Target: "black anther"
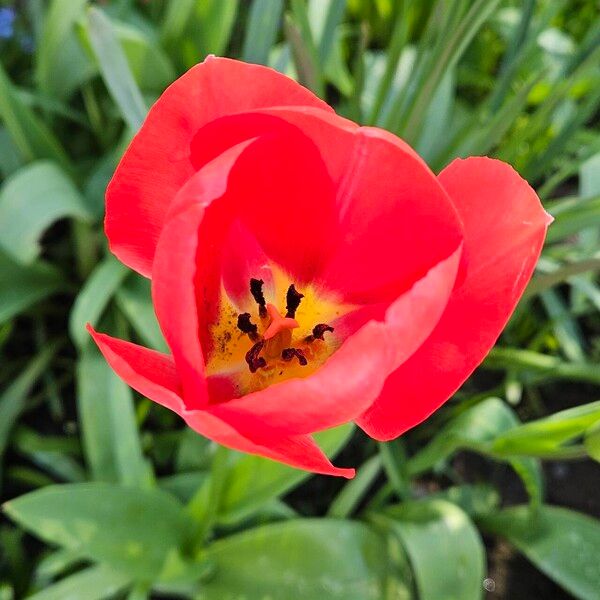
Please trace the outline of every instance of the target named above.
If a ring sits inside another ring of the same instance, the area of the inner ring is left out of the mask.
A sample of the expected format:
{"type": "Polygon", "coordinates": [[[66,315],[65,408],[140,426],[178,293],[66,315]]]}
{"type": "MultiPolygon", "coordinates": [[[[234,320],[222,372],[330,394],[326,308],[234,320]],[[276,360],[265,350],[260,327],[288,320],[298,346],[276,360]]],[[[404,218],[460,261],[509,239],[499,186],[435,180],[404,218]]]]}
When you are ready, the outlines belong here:
{"type": "Polygon", "coordinates": [[[251,294],[259,307],[259,315],[263,318],[267,316],[266,303],[263,290],[264,281],[262,279],[258,279],[252,278],[250,281],[250,290],[251,294]]]}
{"type": "Polygon", "coordinates": [[[264,344],[264,340],[262,340],[253,345],[253,347],[245,354],[245,359],[249,367],[250,373],[255,373],[259,368],[263,368],[267,365],[265,358],[259,356],[259,355],[263,348],[264,344]]]}
{"type": "Polygon", "coordinates": [[[305,367],[308,363],[308,362],[302,350],[293,348],[288,348],[283,350],[281,356],[283,360],[287,361],[291,361],[295,357],[297,358],[300,365],[305,367]]]}
{"type": "Polygon", "coordinates": [[[250,313],[242,313],[238,315],[237,325],[238,329],[244,333],[249,335],[250,339],[254,341],[258,338],[258,327],[251,322],[251,317],[250,313]]]}
{"type": "Polygon", "coordinates": [[[288,289],[286,296],[286,311],[287,309],[286,317],[290,318],[294,318],[296,311],[300,304],[301,299],[305,296],[296,290],[294,284],[291,284],[288,289]]]}
{"type": "Polygon", "coordinates": [[[312,335],[308,336],[307,341],[311,342],[316,339],[324,340],[324,332],[333,332],[334,328],[326,324],[317,324],[312,331],[312,335]]]}

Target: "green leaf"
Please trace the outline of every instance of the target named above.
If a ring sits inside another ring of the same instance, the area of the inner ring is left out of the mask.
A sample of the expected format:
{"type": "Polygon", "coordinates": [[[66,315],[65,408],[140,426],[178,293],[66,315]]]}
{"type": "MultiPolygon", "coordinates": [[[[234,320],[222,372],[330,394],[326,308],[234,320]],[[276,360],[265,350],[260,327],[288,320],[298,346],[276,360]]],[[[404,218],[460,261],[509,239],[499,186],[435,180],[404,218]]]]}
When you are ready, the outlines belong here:
{"type": "Polygon", "coordinates": [[[84,82],[90,78],[95,72],[95,67],[82,51],[75,32],[75,24],[83,15],[87,0],[52,0],[43,21],[42,32],[36,52],[35,78],[41,91],[51,97],[66,99],[84,82]]]}
{"type": "Polygon", "coordinates": [[[166,477],[161,478],[157,482],[160,488],[168,492],[181,501],[185,503],[189,502],[193,497],[196,492],[206,481],[207,475],[207,471],[193,471],[185,473],[179,473],[166,477]]]}
{"type": "MultiPolygon", "coordinates": [[[[498,457],[494,444],[496,439],[505,432],[510,431],[518,425],[519,421],[513,410],[501,400],[496,398],[488,398],[454,418],[438,433],[428,445],[412,457],[408,464],[408,471],[414,476],[432,468],[437,463],[460,449],[468,449],[498,457]]],[[[543,478],[539,462],[531,458],[511,455],[507,459],[522,480],[534,506],[541,503],[543,492],[543,478]]]]}
{"type": "Polygon", "coordinates": [[[132,272],[119,288],[116,294],[117,303],[144,343],[156,350],[167,353],[168,349],[156,318],[151,297],[151,288],[149,280],[132,272]]]}
{"type": "Polygon", "coordinates": [[[95,347],[90,344],[82,351],[77,370],[78,396],[78,408],[83,437],[84,450],[93,478],[100,481],[117,482],[132,486],[147,487],[151,475],[143,456],[136,421],[131,390],[111,369],[95,347]]]}
{"type": "Polygon", "coordinates": [[[198,600],[246,599],[251,600],[314,600],[320,598],[331,600],[380,600],[383,596],[386,567],[385,545],[380,537],[364,524],[346,521],[322,519],[304,519],[269,525],[249,530],[215,542],[208,549],[207,554],[216,564],[215,575],[201,586],[198,600]]]}
{"type": "MultiPolygon", "coordinates": [[[[307,473],[267,459],[250,455],[242,455],[236,463],[230,468],[221,500],[221,513],[218,520],[224,523],[237,521],[246,517],[258,509],[265,502],[279,496],[296,486],[310,475],[307,473]]],[[[353,431],[353,425],[347,424],[315,435],[316,440],[328,456],[333,457],[343,447],[350,437],[353,431]]]]}
{"type": "Polygon", "coordinates": [[[5,504],[4,509],[9,517],[34,535],[50,543],[79,552],[82,556],[103,563],[132,578],[150,581],[156,580],[167,564],[180,555],[186,543],[190,524],[181,505],[171,496],[159,490],[146,490],[123,487],[101,483],[84,483],[51,486],[29,493],[5,504]]]}
{"type": "Polygon", "coordinates": [[[130,582],[129,578],[122,573],[106,566],[100,565],[98,566],[90,567],[66,578],[33,595],[28,596],[28,600],[103,600],[112,597],[126,587],[130,582]]]}
{"type": "Polygon", "coordinates": [[[31,360],[27,366],[0,395],[0,460],[7,446],[10,433],[15,424],[25,408],[28,396],[35,383],[47,368],[56,351],[56,344],[43,350],[31,360]]]}
{"type": "Polygon", "coordinates": [[[382,468],[381,455],[375,455],[366,461],[357,471],[355,478],[347,482],[332,502],[328,510],[327,515],[333,518],[348,518],[358,506],[367,491],[381,472],[382,468]]]}
{"type": "Polygon", "coordinates": [[[45,582],[49,580],[54,579],[63,574],[68,570],[72,571],[76,565],[82,562],[81,556],[77,553],[71,550],[58,549],[47,554],[38,562],[35,571],[35,577],[36,581],[45,582]]]}
{"type": "Polygon", "coordinates": [[[161,41],[166,45],[176,42],[182,38],[191,17],[194,8],[195,0],[180,0],[177,2],[170,2],[166,4],[165,13],[162,20],[161,29],[161,41]]]}
{"type": "Polygon", "coordinates": [[[576,597],[585,600],[597,600],[600,587],[600,568],[598,562],[600,551],[600,521],[567,509],[548,506],[543,506],[533,513],[524,506],[506,509],[482,519],[481,524],[486,530],[506,538],[520,550],[534,565],[576,597]]]}
{"type": "Polygon", "coordinates": [[[548,417],[530,422],[505,432],[496,437],[492,445],[493,452],[504,455],[523,454],[534,456],[542,456],[556,452],[564,443],[584,434],[590,427],[600,422],[600,401],[579,406],[556,413],[548,417]]]}
{"type": "Polygon", "coordinates": [[[41,250],[39,240],[46,229],[57,220],[66,217],[71,217],[90,221],[91,216],[82,198],[71,181],[56,164],[46,161],[39,161],[21,169],[5,181],[0,191],[0,245],[15,259],[24,264],[31,264],[39,255],[41,250]]]}
{"type": "Polygon", "coordinates": [[[455,100],[456,84],[456,78],[453,71],[449,70],[443,77],[430,102],[424,118],[424,122],[416,147],[417,151],[429,164],[439,151],[440,143],[444,141],[440,136],[440,131],[444,129],[451,120],[452,116],[452,111],[455,100]]]}
{"type": "Polygon", "coordinates": [[[583,198],[597,196],[600,194],[600,153],[597,153],[583,163],[579,172],[579,193],[583,198]]]}
{"type": "Polygon", "coordinates": [[[139,29],[124,23],[114,23],[114,29],[115,35],[123,50],[130,70],[135,80],[142,89],[160,93],[178,76],[172,63],[161,47],[148,35],[139,29]]]}
{"type": "Polygon", "coordinates": [[[23,159],[5,127],[0,127],[0,176],[6,178],[19,169],[23,164],[23,159]]]}
{"type": "Polygon", "coordinates": [[[490,486],[485,484],[465,485],[454,486],[441,491],[430,494],[427,499],[437,499],[446,501],[457,505],[468,515],[472,518],[476,518],[482,515],[486,515],[498,509],[500,502],[500,498],[498,492],[490,486]]]}
{"type": "Polygon", "coordinates": [[[249,16],[247,22],[247,27],[242,52],[242,59],[247,62],[262,64],[266,65],[268,61],[269,53],[275,41],[279,31],[283,5],[283,0],[253,0],[249,16]]]}
{"type": "Polygon", "coordinates": [[[548,203],[547,208],[550,213],[556,218],[552,225],[548,230],[547,238],[548,242],[556,242],[590,227],[597,228],[600,224],[600,195],[596,195],[589,197],[566,198],[556,202],[548,203]]]}
{"type": "Polygon", "coordinates": [[[199,28],[202,33],[195,42],[197,46],[197,56],[203,57],[211,54],[221,55],[225,53],[233,28],[238,7],[238,0],[205,0],[200,3],[196,3],[195,18],[199,28]]]}
{"type": "Polygon", "coordinates": [[[93,7],[88,10],[88,17],[87,24],[90,43],[99,66],[101,74],[112,97],[119,109],[125,121],[133,131],[137,131],[145,118],[147,110],[145,103],[135,81],[123,50],[112,24],[102,11],[93,7]]]}
{"type": "Polygon", "coordinates": [[[72,308],[69,320],[69,330],[71,337],[77,346],[82,347],[89,343],[90,337],[86,329],[86,323],[96,326],[106,307],[128,272],[125,266],[109,254],[101,264],[97,266],[82,288],[77,297],[72,308]]]}
{"type": "Polygon", "coordinates": [[[482,597],[482,583],[485,571],[485,554],[484,547],[476,527],[466,514],[454,504],[437,499],[432,500],[408,502],[389,508],[381,515],[373,515],[373,521],[380,526],[384,526],[399,538],[408,556],[413,569],[420,600],[437,600],[442,597],[451,600],[475,600],[482,597]]]}
{"type": "Polygon", "coordinates": [[[316,42],[318,55],[322,64],[326,64],[334,45],[336,41],[336,31],[343,19],[346,7],[346,0],[310,0],[309,4],[308,15],[309,20],[316,42]]]}
{"type": "Polygon", "coordinates": [[[15,262],[0,250],[0,324],[24,311],[37,302],[58,291],[64,286],[62,275],[51,265],[39,262],[29,266],[24,266],[15,262]]]}
{"type": "Polygon", "coordinates": [[[584,444],[586,451],[590,457],[600,463],[600,426],[594,425],[586,431],[584,439],[584,444]]]}
{"type": "Polygon", "coordinates": [[[557,357],[524,349],[495,346],[488,355],[484,363],[484,367],[503,370],[512,369],[525,370],[543,374],[548,379],[563,379],[588,382],[596,384],[600,383],[600,372],[596,364],[583,362],[573,363],[564,361],[557,357]]]}
{"type": "Polygon", "coordinates": [[[70,162],[68,157],[60,143],[51,131],[20,99],[0,63],[0,116],[14,144],[25,161],[32,161],[36,159],[46,158],[53,160],[66,169],[70,170],[70,162]]]}
{"type": "Polygon", "coordinates": [[[567,359],[572,362],[583,362],[585,359],[585,353],[583,349],[584,342],[582,333],[575,318],[571,315],[565,303],[559,294],[553,290],[547,290],[540,293],[541,300],[552,322],[554,332],[562,350],[567,359]]]}
{"type": "Polygon", "coordinates": [[[453,419],[437,433],[431,442],[409,460],[408,468],[411,475],[417,475],[431,468],[437,463],[460,448],[484,449],[487,442],[492,441],[502,432],[513,428],[518,422],[514,412],[501,400],[497,398],[489,398],[463,412],[453,419]]]}

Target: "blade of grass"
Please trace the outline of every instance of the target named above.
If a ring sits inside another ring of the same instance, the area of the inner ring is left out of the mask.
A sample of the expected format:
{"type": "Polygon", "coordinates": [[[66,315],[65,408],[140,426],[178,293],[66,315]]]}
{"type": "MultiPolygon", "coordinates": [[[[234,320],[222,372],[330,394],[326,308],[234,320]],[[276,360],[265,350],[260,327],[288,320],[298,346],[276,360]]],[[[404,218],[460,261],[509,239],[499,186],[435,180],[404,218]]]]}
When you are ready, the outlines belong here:
{"type": "Polygon", "coordinates": [[[87,21],[90,43],[99,65],[101,74],[110,94],[117,105],[125,121],[133,131],[137,131],[144,120],[147,110],[140,91],[136,84],[128,64],[127,60],[110,21],[101,10],[93,7],[88,10],[88,17],[87,21]]]}
{"type": "Polygon", "coordinates": [[[251,6],[242,51],[242,58],[247,62],[262,64],[267,65],[270,51],[276,40],[279,31],[281,18],[283,9],[283,0],[254,0],[251,6]]]}

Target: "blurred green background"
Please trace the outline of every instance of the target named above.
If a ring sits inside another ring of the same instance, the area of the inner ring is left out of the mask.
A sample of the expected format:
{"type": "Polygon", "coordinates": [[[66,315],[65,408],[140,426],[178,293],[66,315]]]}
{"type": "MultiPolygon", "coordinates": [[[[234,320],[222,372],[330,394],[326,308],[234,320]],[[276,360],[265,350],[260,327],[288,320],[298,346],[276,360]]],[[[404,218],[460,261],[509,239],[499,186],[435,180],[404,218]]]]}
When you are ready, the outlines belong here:
{"type": "Polygon", "coordinates": [[[0,3],[0,499],[5,503],[0,529],[0,599],[197,598],[207,600],[393,600],[600,598],[600,402],[596,402],[600,383],[600,3],[596,0],[118,0],[23,0],[0,3]],[[434,417],[393,443],[377,444],[348,425],[317,436],[338,465],[360,466],[353,482],[314,476],[257,457],[221,453],[165,410],[136,395],[116,378],[87,338],[85,323],[158,349],[165,347],[152,310],[148,283],[109,256],[102,230],[104,190],[119,158],[153,101],[172,80],[210,53],[270,65],[307,85],[350,119],[387,128],[412,144],[436,172],[457,156],[490,155],[510,162],[536,189],[555,220],[535,276],[499,344],[465,386],[434,417]]]}

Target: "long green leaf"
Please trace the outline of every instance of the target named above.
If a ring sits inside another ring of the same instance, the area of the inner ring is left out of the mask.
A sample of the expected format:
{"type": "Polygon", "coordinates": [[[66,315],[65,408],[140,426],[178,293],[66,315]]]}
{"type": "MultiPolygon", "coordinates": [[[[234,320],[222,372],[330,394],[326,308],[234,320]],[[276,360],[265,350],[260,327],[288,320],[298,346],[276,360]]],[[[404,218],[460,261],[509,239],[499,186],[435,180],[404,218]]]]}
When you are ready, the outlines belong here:
{"type": "Polygon", "coordinates": [[[221,600],[228,598],[291,600],[341,599],[348,600],[380,600],[384,590],[387,560],[383,540],[364,524],[346,521],[321,519],[317,520],[305,519],[259,527],[215,542],[208,550],[208,556],[215,562],[215,573],[201,588],[197,600],[221,600]]]}
{"type": "Polygon", "coordinates": [[[150,284],[148,280],[136,274],[131,274],[117,291],[116,298],[118,305],[143,341],[152,348],[164,352],[169,351],[157,321],[152,303],[150,284]]]}
{"type": "Polygon", "coordinates": [[[82,429],[84,450],[93,478],[100,481],[117,482],[133,486],[143,487],[148,486],[150,475],[142,453],[136,422],[131,390],[114,373],[94,346],[89,345],[82,352],[77,371],[78,391],[78,409],[82,429]]]}
{"type": "Polygon", "coordinates": [[[39,241],[44,231],[55,221],[68,216],[87,221],[91,220],[91,216],[82,198],[69,178],[56,164],[46,161],[39,161],[21,169],[5,182],[0,190],[0,245],[17,260],[29,265],[38,257],[40,250],[39,241]]]}
{"type": "Polygon", "coordinates": [[[283,7],[283,0],[253,0],[248,20],[247,27],[242,52],[242,59],[248,62],[262,64],[267,64],[270,50],[274,43],[280,28],[280,23],[283,7]]]}
{"type": "Polygon", "coordinates": [[[84,14],[84,9],[87,4],[87,0],[52,0],[46,13],[39,43],[36,54],[35,78],[41,91],[51,97],[64,99],[69,97],[75,89],[92,76],[95,70],[94,66],[82,51],[77,39],[74,28],[76,23],[84,14]]]}
{"type": "Polygon", "coordinates": [[[103,563],[131,577],[151,581],[157,580],[169,561],[182,552],[187,542],[189,526],[183,507],[169,495],[159,490],[142,490],[100,483],[85,483],[50,486],[24,495],[5,504],[3,508],[10,518],[35,535],[48,542],[79,552],[83,556],[103,563]]]}
{"type": "Polygon", "coordinates": [[[100,565],[91,567],[69,576],[39,592],[28,597],[28,600],[104,600],[112,597],[123,589],[130,583],[130,579],[124,574],[107,566],[100,565]]]}
{"type": "Polygon", "coordinates": [[[486,530],[506,538],[512,543],[537,567],[576,597],[585,600],[597,600],[600,588],[600,567],[597,559],[600,554],[600,521],[567,509],[548,506],[544,506],[533,514],[524,505],[504,510],[481,519],[481,524],[486,530]]]}
{"type": "Polygon", "coordinates": [[[125,121],[133,131],[137,131],[145,118],[147,110],[146,106],[132,74],[125,55],[111,22],[100,9],[90,8],[88,12],[88,28],[90,42],[98,63],[102,76],[111,95],[118,107],[125,121]]]}
{"type": "Polygon", "coordinates": [[[412,565],[420,600],[437,600],[441,598],[456,600],[476,600],[482,597],[482,583],[485,571],[485,554],[484,547],[476,527],[465,513],[457,506],[441,500],[427,500],[405,503],[387,509],[383,515],[373,515],[373,521],[379,525],[384,526],[400,538],[412,565]]]}
{"type": "Polygon", "coordinates": [[[53,160],[67,170],[71,168],[70,160],[60,143],[49,128],[20,99],[1,64],[0,65],[0,116],[14,144],[18,149],[24,161],[31,161],[44,158],[53,160]]]}
{"type": "Polygon", "coordinates": [[[2,457],[7,446],[9,434],[20,416],[25,409],[27,398],[31,390],[38,379],[47,368],[56,351],[56,346],[54,345],[41,351],[16,378],[0,395],[0,458],[2,457]]]}
{"type": "Polygon", "coordinates": [[[19,264],[0,250],[0,324],[29,308],[34,304],[63,288],[64,284],[63,278],[59,271],[49,264],[39,262],[26,266],[19,264]]]}
{"type": "Polygon", "coordinates": [[[86,323],[96,326],[104,310],[128,272],[126,268],[112,256],[108,256],[102,263],[98,265],[79,293],[72,308],[69,320],[69,331],[72,339],[80,348],[90,342],[90,337],[86,330],[86,323]]]}
{"type": "MultiPolygon", "coordinates": [[[[254,456],[244,455],[230,468],[221,502],[221,510],[220,521],[225,522],[236,521],[251,514],[259,508],[265,502],[281,495],[295,486],[308,477],[307,473],[270,460],[254,456]]],[[[346,443],[353,430],[352,425],[345,425],[317,434],[315,438],[327,455],[333,457],[346,443]]]]}

